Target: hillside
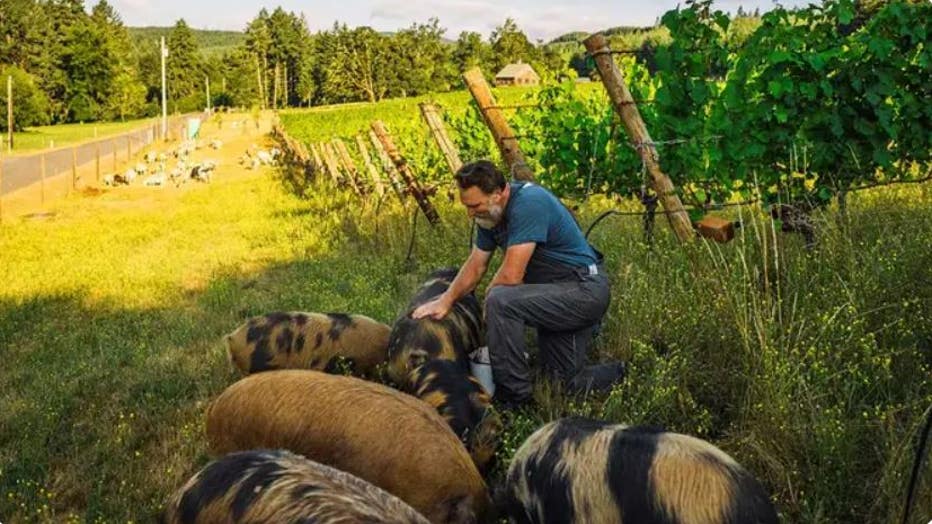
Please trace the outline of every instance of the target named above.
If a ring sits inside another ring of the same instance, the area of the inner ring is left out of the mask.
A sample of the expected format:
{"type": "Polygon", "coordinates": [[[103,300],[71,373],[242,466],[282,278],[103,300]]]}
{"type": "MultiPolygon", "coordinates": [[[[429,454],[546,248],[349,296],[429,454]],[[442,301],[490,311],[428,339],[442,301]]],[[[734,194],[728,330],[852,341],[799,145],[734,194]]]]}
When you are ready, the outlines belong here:
{"type": "MultiPolygon", "coordinates": [[[[192,29],[193,34],[202,53],[207,56],[211,56],[222,53],[245,41],[245,32],[236,31],[192,29]]],[[[172,29],[171,27],[153,27],[131,27],[127,28],[134,43],[157,41],[162,35],[167,38],[172,29]]]]}

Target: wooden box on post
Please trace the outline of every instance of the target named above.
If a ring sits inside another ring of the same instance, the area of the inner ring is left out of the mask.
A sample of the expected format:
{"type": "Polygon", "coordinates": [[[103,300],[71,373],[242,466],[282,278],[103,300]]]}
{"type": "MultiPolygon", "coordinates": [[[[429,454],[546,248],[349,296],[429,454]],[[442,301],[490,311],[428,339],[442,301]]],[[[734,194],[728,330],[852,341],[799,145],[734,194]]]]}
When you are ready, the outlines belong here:
{"type": "Polygon", "coordinates": [[[734,222],[710,215],[704,217],[695,224],[695,228],[699,235],[705,238],[713,240],[720,243],[726,243],[734,238],[734,222]]]}

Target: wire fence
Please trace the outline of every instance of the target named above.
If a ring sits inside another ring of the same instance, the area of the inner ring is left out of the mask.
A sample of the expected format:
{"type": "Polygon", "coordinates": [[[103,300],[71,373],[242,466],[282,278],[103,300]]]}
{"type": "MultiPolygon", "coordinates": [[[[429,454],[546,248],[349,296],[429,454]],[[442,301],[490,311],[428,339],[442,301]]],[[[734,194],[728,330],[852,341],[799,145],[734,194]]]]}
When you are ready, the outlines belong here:
{"type": "MultiPolygon", "coordinates": [[[[46,179],[69,173],[73,175],[71,188],[99,183],[101,177],[117,171],[120,162],[126,162],[145,147],[161,139],[161,123],[157,118],[152,121],[132,131],[79,143],[74,145],[51,149],[28,155],[4,156],[0,161],[0,197],[4,196],[42,182],[46,179]],[[88,178],[89,169],[93,169],[91,179],[88,178]]],[[[202,113],[190,113],[170,118],[168,124],[168,139],[184,137],[188,118],[204,117],[202,113]]]]}

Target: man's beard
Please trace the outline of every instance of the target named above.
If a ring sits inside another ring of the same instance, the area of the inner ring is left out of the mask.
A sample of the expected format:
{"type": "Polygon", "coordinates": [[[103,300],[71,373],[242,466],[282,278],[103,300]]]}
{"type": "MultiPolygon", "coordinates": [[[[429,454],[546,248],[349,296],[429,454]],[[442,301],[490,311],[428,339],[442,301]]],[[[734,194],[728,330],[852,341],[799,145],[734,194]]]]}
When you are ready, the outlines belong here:
{"type": "Polygon", "coordinates": [[[484,229],[492,229],[498,225],[501,221],[503,216],[503,210],[501,206],[490,205],[485,217],[476,217],[475,220],[478,226],[484,229]]]}

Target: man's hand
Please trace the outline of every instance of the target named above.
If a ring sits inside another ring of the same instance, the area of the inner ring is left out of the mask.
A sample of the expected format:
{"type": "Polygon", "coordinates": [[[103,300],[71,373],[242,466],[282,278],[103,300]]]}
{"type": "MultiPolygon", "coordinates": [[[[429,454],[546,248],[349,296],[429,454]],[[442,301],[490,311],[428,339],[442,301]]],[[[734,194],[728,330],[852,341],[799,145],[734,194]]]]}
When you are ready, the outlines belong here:
{"type": "Polygon", "coordinates": [[[452,303],[448,302],[445,294],[444,294],[431,301],[421,305],[412,312],[411,317],[414,319],[420,319],[425,317],[429,317],[435,320],[441,320],[448,314],[452,307],[452,303]]]}

